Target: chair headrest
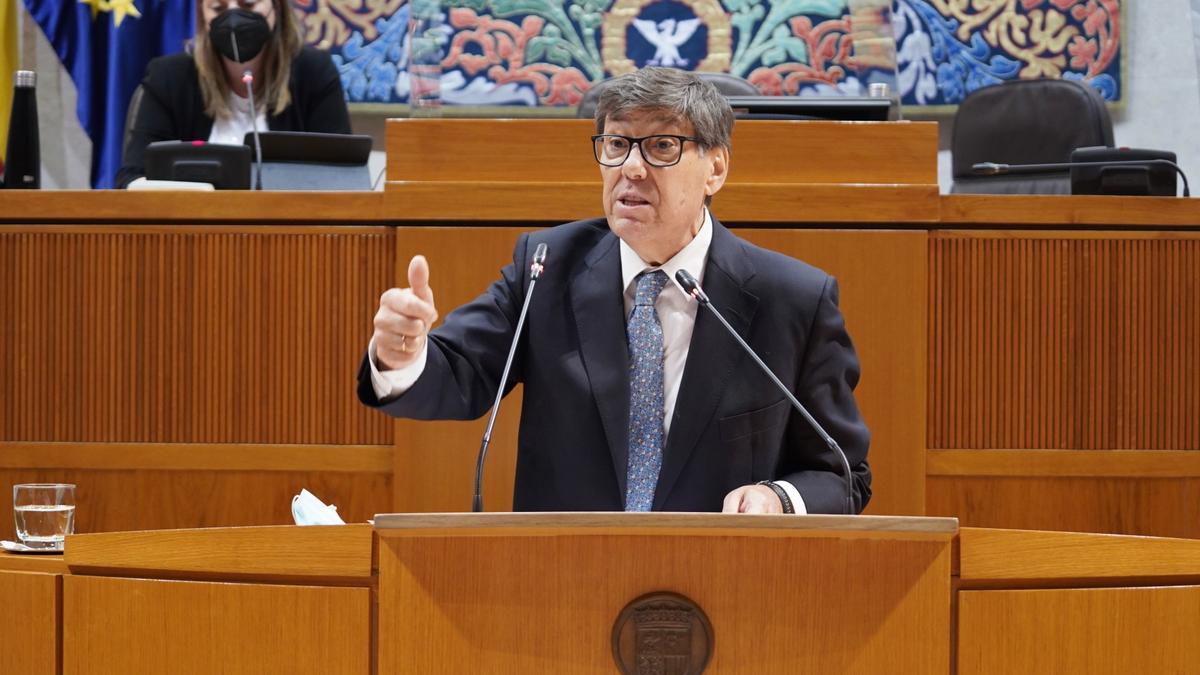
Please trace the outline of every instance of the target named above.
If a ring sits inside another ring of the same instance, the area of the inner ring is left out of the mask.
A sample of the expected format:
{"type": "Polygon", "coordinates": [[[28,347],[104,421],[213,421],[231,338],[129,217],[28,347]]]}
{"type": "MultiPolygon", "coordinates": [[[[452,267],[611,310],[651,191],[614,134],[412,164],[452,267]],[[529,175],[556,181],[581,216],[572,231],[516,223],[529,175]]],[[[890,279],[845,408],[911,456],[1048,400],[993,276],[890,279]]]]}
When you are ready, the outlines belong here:
{"type": "Polygon", "coordinates": [[[1102,97],[1093,87],[1075,81],[1044,79],[1011,81],[973,91],[962,101],[955,116],[952,139],[953,175],[957,177],[972,176],[971,166],[981,161],[1013,164],[1067,162],[1073,150],[1080,147],[1113,145],[1112,123],[1102,97]]]}

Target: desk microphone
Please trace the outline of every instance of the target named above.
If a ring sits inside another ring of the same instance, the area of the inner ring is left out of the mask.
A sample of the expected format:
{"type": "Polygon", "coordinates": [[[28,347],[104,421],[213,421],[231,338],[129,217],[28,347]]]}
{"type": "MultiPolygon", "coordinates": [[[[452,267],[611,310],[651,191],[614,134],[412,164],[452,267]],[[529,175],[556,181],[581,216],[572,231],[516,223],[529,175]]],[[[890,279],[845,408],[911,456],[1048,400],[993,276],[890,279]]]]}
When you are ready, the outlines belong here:
{"type": "Polygon", "coordinates": [[[259,131],[257,125],[257,111],[255,105],[253,85],[254,78],[251,71],[248,69],[244,72],[242,80],[246,84],[249,97],[251,112],[252,133],[255,146],[256,179],[254,190],[263,191],[262,182],[262,172],[263,168],[261,147],[259,131]]]}
{"type": "MultiPolygon", "coordinates": [[[[257,126],[257,110],[255,104],[253,88],[254,78],[251,69],[245,69],[241,80],[246,84],[248,93],[252,131],[255,147],[256,179],[254,189],[260,191],[262,190],[261,176],[262,172],[262,159],[260,138],[257,126]]],[[[236,37],[236,31],[232,31],[230,35],[232,48],[234,53],[234,60],[241,63],[236,37]]]]}
{"type": "Polygon", "coordinates": [[[483,512],[481,490],[487,451],[511,367],[537,280],[539,279],[544,270],[544,264],[547,254],[547,245],[541,242],[536,248],[530,268],[530,284],[523,303],[508,354],[498,386],[498,390],[482,440],[478,455],[472,505],[472,512],[483,512]]]}
{"type": "Polygon", "coordinates": [[[844,469],[846,492],[845,514],[854,515],[853,501],[852,474],[848,459],[836,441],[830,436],[761,359],[733,328],[712,304],[694,277],[684,269],[679,269],[676,273],[675,278],[684,290],[688,294],[712,313],[742,348],[754,361],[786,397],[794,409],[800,413],[826,444],[840,458],[844,469]]]}
{"type": "Polygon", "coordinates": [[[1013,165],[1000,163],[988,162],[977,163],[972,166],[972,172],[976,175],[986,176],[1003,175],[1035,174],[1066,171],[1077,168],[1123,166],[1144,166],[1152,164],[1168,166],[1175,170],[1181,178],[1183,183],[1183,197],[1191,197],[1187,177],[1177,163],[1166,159],[1156,158],[1135,160],[1093,161],[1083,161],[1031,164],[1017,164],[1013,165]]]}

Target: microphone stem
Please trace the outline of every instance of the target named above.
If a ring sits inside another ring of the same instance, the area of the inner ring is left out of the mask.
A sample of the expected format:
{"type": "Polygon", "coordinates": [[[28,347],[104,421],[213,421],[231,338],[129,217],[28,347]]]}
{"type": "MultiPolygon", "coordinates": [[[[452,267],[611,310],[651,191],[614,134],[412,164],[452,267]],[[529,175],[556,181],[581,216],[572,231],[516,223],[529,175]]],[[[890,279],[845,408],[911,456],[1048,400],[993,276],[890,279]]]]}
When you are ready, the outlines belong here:
{"type": "Polygon", "coordinates": [[[794,409],[798,411],[840,460],[843,465],[845,479],[846,495],[845,512],[850,515],[854,514],[853,504],[852,475],[850,466],[847,458],[833,437],[827,433],[817,421],[770,369],[710,302],[702,302],[711,313],[727,330],[744,350],[787,398],[794,409]]]}
{"type": "Polygon", "coordinates": [[[262,159],[261,146],[257,123],[257,111],[255,103],[253,88],[253,75],[250,70],[246,70],[244,76],[244,82],[246,83],[250,107],[250,112],[253,135],[255,145],[256,169],[255,173],[256,177],[254,190],[262,191],[262,159]]]}
{"type": "Polygon", "coordinates": [[[515,354],[537,280],[536,276],[531,279],[528,291],[526,293],[506,362],[497,389],[497,393],[481,443],[477,461],[472,510],[477,513],[483,511],[483,504],[481,495],[483,474],[487,451],[498,412],[515,354]]]}
{"type": "Polygon", "coordinates": [[[972,168],[976,174],[989,176],[994,175],[1017,175],[1047,173],[1065,171],[1075,168],[1104,167],[1118,167],[1125,166],[1136,167],[1150,164],[1170,166],[1179,176],[1183,184],[1183,197],[1190,198],[1190,188],[1187,177],[1178,163],[1163,159],[1137,159],[1129,160],[1064,162],[1024,165],[1016,165],[989,163],[976,163],[972,168]]]}

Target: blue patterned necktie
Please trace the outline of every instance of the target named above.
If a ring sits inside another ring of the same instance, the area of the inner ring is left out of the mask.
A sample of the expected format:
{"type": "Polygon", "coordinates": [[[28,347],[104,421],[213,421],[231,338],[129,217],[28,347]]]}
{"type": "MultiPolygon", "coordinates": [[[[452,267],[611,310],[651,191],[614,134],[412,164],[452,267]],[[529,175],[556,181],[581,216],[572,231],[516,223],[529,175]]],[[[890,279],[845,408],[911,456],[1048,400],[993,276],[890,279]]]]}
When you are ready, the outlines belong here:
{"type": "Polygon", "coordinates": [[[637,279],[635,303],[627,326],[630,357],[630,392],[629,449],[625,511],[649,511],[652,506],[656,486],[662,462],[664,427],[664,379],[663,375],[664,341],[661,325],[654,305],[657,298],[668,281],[667,275],[661,270],[641,274],[637,279]]]}

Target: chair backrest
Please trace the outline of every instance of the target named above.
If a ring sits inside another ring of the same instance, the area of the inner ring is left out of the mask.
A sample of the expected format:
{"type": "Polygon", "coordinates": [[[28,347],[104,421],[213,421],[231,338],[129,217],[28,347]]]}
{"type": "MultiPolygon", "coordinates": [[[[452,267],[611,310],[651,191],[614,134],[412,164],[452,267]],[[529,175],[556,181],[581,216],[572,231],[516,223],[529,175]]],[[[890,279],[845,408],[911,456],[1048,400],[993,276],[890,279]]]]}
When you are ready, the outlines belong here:
{"type": "Polygon", "coordinates": [[[953,192],[984,193],[1070,193],[1069,173],[1016,176],[977,177],[972,174],[972,165],[981,162],[1016,164],[1067,162],[1075,148],[1095,146],[1112,147],[1114,143],[1112,123],[1102,97],[1094,87],[1072,80],[1042,79],[1012,81],[976,90],[962,101],[955,116],[951,144],[953,172],[953,192]]]}
{"type": "MultiPolygon", "coordinates": [[[[712,83],[721,94],[728,96],[754,96],[760,93],[755,86],[748,81],[733,74],[713,72],[696,72],[700,78],[712,83]]],[[[586,92],[578,105],[576,113],[576,118],[593,118],[600,94],[613,81],[609,79],[596,83],[586,92]]]]}
{"type": "Polygon", "coordinates": [[[144,94],[143,86],[139,84],[134,91],[130,99],[126,115],[122,147],[122,158],[128,156],[128,147],[132,137],[132,132],[144,94]]]}

